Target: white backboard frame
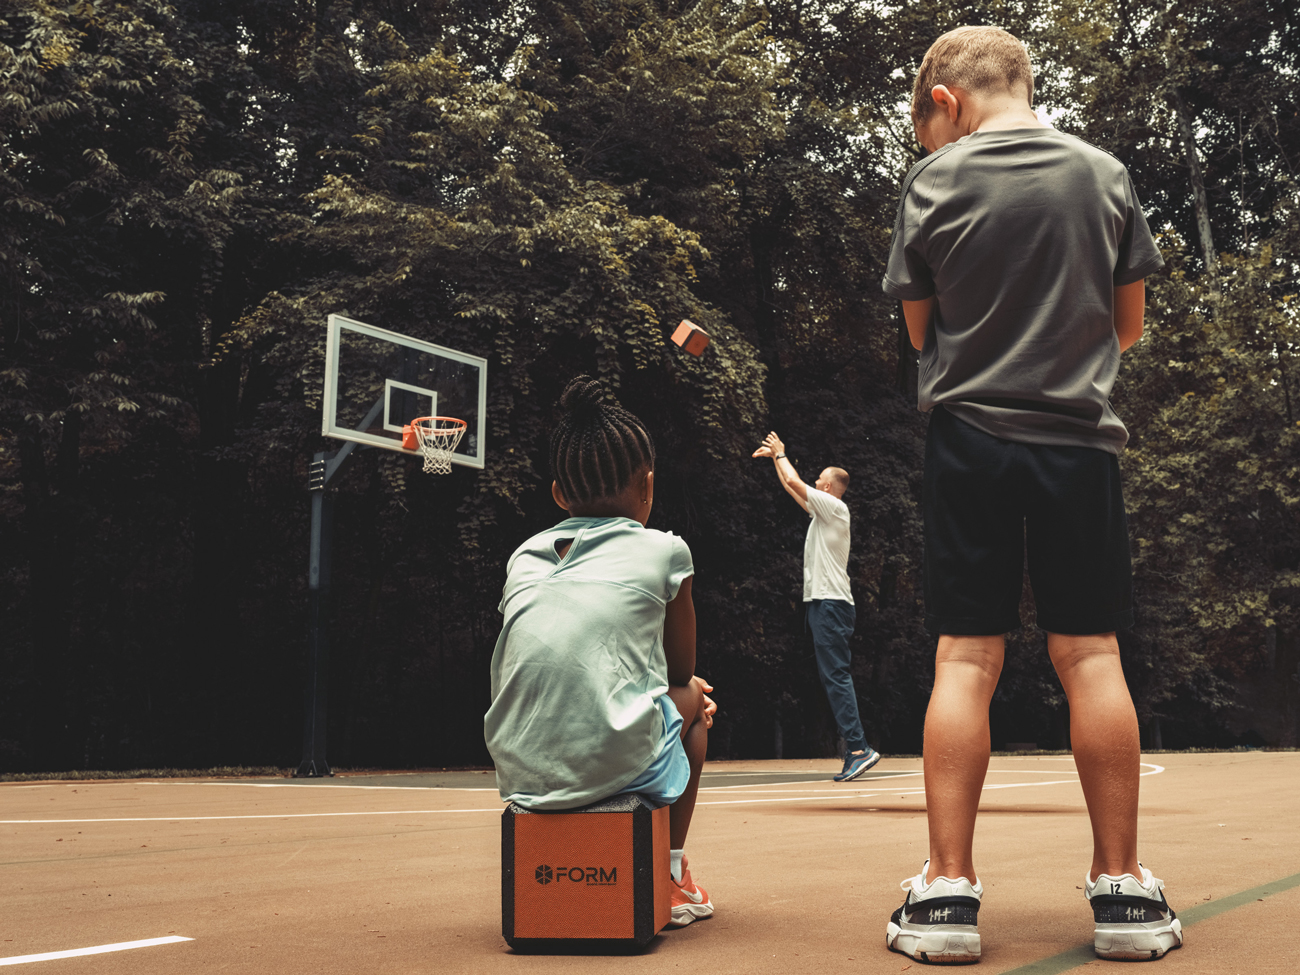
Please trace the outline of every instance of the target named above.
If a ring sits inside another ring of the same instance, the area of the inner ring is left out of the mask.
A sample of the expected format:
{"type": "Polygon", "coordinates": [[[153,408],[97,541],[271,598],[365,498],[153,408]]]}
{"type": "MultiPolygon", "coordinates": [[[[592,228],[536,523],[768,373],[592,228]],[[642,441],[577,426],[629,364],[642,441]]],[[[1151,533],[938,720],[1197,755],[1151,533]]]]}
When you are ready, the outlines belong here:
{"type": "MultiPolygon", "coordinates": [[[[321,433],[329,437],[417,456],[419,451],[403,449],[400,438],[401,428],[388,413],[389,400],[394,389],[431,397],[435,416],[439,399],[438,391],[386,377],[373,419],[377,421],[380,428],[397,434],[396,439],[338,425],[338,409],[340,351],[345,333],[353,333],[452,361],[478,370],[476,417],[471,418],[473,437],[463,437],[462,444],[474,443],[475,454],[458,451],[452,455],[451,463],[476,469],[484,469],[486,460],[486,431],[487,359],[334,314],[328,315],[321,433]]],[[[456,409],[443,398],[444,405],[451,409],[456,409]]]]}

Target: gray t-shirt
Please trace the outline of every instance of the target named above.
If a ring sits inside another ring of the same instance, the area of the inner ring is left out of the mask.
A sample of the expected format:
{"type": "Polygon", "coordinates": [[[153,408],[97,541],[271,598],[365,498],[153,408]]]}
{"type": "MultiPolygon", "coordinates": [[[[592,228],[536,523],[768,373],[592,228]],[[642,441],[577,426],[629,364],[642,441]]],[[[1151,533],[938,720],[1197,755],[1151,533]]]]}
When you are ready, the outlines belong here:
{"type": "Polygon", "coordinates": [[[1121,355],[1114,327],[1114,287],[1138,281],[1164,265],[1124,166],[1110,154],[1063,132],[1045,127],[972,133],[919,161],[904,182],[883,290],[905,301],[937,297],[920,358],[918,407],[927,412],[940,404],[962,420],[991,435],[1018,442],[1091,447],[1118,454],[1128,440],[1127,431],[1108,403],[1121,355]]]}

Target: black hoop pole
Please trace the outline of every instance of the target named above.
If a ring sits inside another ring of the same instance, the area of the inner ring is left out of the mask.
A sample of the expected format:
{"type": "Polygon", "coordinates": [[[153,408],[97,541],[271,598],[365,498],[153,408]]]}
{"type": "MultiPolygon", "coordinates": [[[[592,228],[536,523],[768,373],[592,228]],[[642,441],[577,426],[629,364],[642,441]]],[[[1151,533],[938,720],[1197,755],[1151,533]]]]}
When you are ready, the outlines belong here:
{"type": "MultiPolygon", "coordinates": [[[[306,674],[304,692],[303,757],[294,777],[321,777],[334,775],[326,759],[326,745],[328,694],[328,666],[331,611],[330,598],[332,558],[333,499],[327,484],[359,445],[348,441],[335,453],[316,452],[309,469],[309,489],[311,493],[312,514],[308,578],[309,595],[306,674]]],[[[364,424],[373,421],[384,403],[381,399],[372,409],[364,424]]]]}
{"type": "Polygon", "coordinates": [[[309,605],[306,678],[304,690],[304,716],[303,757],[294,777],[319,777],[332,775],[326,757],[330,599],[330,582],[332,563],[333,498],[327,490],[328,480],[350,453],[350,443],[336,454],[318,453],[314,455],[309,481],[312,505],[311,539],[308,571],[309,605]]]}

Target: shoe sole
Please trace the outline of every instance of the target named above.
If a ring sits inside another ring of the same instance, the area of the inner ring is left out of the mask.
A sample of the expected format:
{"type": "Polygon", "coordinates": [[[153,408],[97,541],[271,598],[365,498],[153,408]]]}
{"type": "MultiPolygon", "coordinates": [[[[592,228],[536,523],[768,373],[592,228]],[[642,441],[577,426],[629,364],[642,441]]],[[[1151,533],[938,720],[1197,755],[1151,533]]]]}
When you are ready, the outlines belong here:
{"type": "Polygon", "coordinates": [[[905,930],[891,921],[887,927],[886,945],[889,949],[925,963],[936,964],[967,964],[979,962],[981,953],[980,935],[974,926],[952,926],[961,930],[936,931],[930,930],[921,932],[905,930]]]}
{"type": "Polygon", "coordinates": [[[1182,946],[1181,922],[1175,918],[1170,924],[1149,928],[1136,924],[1097,926],[1094,935],[1094,950],[1097,957],[1109,960],[1153,960],[1161,958],[1168,952],[1182,946]]]}
{"type": "Polygon", "coordinates": [[[846,776],[834,776],[833,781],[851,781],[859,777],[874,766],[881,760],[881,756],[878,752],[875,757],[864,764],[846,776]]]}
{"type": "Polygon", "coordinates": [[[668,926],[675,927],[683,927],[697,920],[709,919],[714,914],[714,908],[710,900],[700,904],[673,905],[668,926]]]}

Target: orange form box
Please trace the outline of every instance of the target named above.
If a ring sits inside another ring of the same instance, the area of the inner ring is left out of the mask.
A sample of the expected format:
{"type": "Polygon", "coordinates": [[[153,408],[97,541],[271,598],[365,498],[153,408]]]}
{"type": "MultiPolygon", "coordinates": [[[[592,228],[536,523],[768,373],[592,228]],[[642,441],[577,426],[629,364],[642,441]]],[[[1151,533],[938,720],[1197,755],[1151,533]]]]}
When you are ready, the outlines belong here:
{"type": "Polygon", "coordinates": [[[534,813],[511,802],[502,818],[502,906],[504,939],[514,950],[524,952],[622,951],[641,949],[666,925],[671,916],[668,807],[652,809],[640,796],[626,793],[576,811],[534,813]]]}
{"type": "Polygon", "coordinates": [[[683,320],[672,335],[672,341],[694,356],[700,356],[711,340],[709,335],[689,320],[683,320]]]}

